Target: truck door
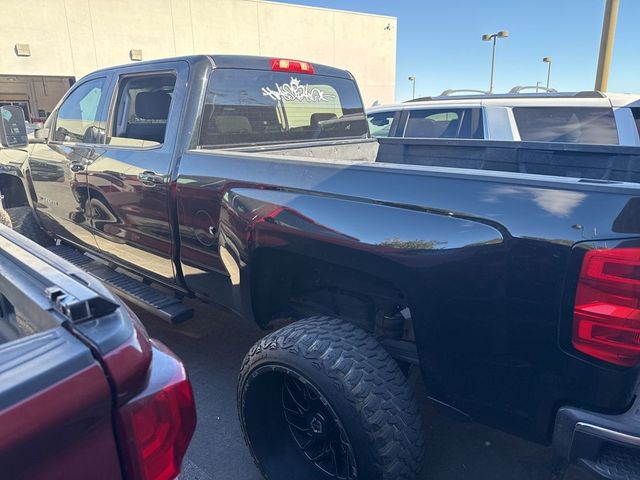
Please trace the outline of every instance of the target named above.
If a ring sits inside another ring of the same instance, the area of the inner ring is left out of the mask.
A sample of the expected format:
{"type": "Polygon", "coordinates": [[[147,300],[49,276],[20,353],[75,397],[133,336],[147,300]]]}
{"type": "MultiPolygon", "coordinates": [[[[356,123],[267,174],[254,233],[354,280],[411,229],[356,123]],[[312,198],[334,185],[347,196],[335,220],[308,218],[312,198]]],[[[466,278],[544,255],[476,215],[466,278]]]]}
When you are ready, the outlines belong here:
{"type": "Polygon", "coordinates": [[[163,283],[174,283],[173,246],[171,222],[170,175],[185,93],[184,89],[173,89],[177,85],[186,85],[188,80],[188,63],[179,61],[155,64],[151,70],[149,65],[126,67],[119,71],[108,117],[106,141],[100,148],[100,155],[86,168],[92,222],[98,247],[105,256],[122,265],[132,267],[163,283]]]}
{"type": "Polygon", "coordinates": [[[86,168],[100,154],[96,150],[96,146],[103,142],[106,120],[105,98],[109,83],[109,76],[97,76],[76,84],[63,101],[48,123],[49,137],[46,143],[33,145],[29,161],[31,175],[37,197],[36,210],[45,227],[55,235],[95,250],[96,245],[90,229],[89,213],[86,209],[87,203],[86,168]]]}

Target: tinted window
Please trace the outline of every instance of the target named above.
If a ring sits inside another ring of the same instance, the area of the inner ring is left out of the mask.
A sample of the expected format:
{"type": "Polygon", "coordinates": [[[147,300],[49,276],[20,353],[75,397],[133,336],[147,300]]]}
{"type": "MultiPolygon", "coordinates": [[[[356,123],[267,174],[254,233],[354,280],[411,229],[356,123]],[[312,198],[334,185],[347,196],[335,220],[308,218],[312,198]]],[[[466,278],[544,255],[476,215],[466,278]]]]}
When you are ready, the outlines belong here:
{"type": "Polygon", "coordinates": [[[425,138],[452,138],[483,139],[483,128],[481,111],[478,107],[471,109],[439,109],[409,110],[409,114],[405,128],[404,137],[425,138]]]}
{"type": "Polygon", "coordinates": [[[68,142],[96,143],[101,141],[101,134],[103,130],[98,119],[98,109],[102,96],[105,79],[95,79],[82,84],[76,88],[62,104],[57,115],[54,137],[55,141],[68,142]]]}
{"type": "Polygon", "coordinates": [[[153,146],[163,143],[175,84],[175,76],[171,74],[159,74],[142,77],[139,76],[121,79],[111,134],[108,143],[112,145],[129,146],[153,146]]]}
{"type": "Polygon", "coordinates": [[[614,115],[612,108],[584,107],[515,107],[513,112],[520,135],[522,141],[536,141],[574,143],[609,144],[618,144],[618,137],[614,115]]]}
{"type": "Polygon", "coordinates": [[[301,141],[318,139],[363,137],[368,133],[362,103],[354,82],[350,80],[325,76],[266,71],[227,69],[218,69],[213,71],[210,78],[205,102],[199,143],[203,146],[212,146],[238,144],[252,144],[301,141]]]}
{"type": "Polygon", "coordinates": [[[389,135],[393,120],[396,112],[379,112],[377,113],[368,114],[367,118],[369,126],[369,130],[372,136],[377,137],[388,137],[389,135]]]}
{"type": "Polygon", "coordinates": [[[636,127],[639,133],[640,133],[640,108],[631,108],[632,113],[635,121],[636,127]]]}

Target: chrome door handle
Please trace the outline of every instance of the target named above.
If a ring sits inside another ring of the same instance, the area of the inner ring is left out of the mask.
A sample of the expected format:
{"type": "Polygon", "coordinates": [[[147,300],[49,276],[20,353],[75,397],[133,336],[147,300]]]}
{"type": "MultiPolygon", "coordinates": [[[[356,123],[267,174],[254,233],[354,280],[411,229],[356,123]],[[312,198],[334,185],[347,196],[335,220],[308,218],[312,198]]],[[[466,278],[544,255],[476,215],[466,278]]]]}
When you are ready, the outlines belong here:
{"type": "Polygon", "coordinates": [[[145,171],[138,174],[138,178],[143,184],[148,185],[165,184],[165,176],[156,173],[151,171],[145,171]]]}

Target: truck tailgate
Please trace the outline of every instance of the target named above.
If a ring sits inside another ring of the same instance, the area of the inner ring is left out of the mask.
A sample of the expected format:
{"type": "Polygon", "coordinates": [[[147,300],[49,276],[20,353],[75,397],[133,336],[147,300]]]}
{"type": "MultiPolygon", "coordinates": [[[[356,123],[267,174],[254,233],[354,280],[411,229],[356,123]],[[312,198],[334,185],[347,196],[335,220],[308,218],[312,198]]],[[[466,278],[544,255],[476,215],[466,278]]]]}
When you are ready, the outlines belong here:
{"type": "Polygon", "coordinates": [[[81,306],[101,308],[96,303],[96,295],[86,288],[86,284],[62,274],[28,251],[33,244],[0,226],[0,462],[3,478],[20,479],[69,479],[74,478],[121,479],[120,463],[112,425],[112,394],[106,375],[88,346],[68,330],[69,322],[81,314],[81,306]]]}

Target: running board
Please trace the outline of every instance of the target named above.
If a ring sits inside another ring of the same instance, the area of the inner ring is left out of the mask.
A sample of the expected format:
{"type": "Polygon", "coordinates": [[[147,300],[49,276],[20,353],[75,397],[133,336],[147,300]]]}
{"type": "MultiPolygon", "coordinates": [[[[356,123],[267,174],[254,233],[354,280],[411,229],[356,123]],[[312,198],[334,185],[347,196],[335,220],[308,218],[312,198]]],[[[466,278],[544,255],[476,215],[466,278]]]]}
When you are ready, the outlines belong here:
{"type": "Polygon", "coordinates": [[[184,305],[179,299],[161,292],[137,279],[117,271],[105,264],[68,245],[60,244],[48,248],[48,250],[80,268],[102,281],[119,296],[173,324],[180,323],[193,317],[193,309],[184,305]]]}

